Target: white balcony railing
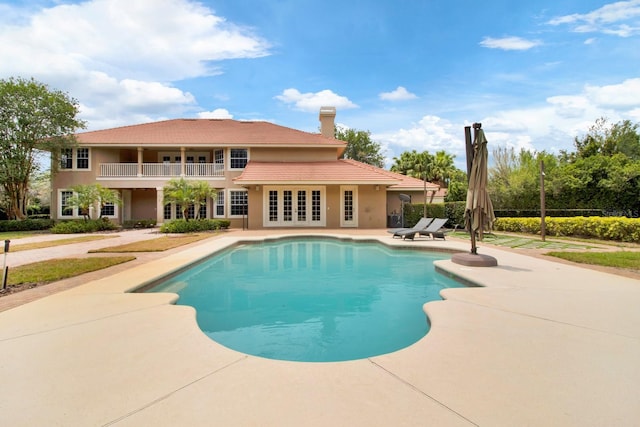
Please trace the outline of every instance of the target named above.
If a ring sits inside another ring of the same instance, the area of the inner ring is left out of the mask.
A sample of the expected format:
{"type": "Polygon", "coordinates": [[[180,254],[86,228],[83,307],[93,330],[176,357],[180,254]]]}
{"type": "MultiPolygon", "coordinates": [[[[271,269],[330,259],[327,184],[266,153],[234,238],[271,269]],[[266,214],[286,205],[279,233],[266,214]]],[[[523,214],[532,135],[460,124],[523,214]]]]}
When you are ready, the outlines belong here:
{"type": "MultiPolygon", "coordinates": [[[[177,177],[181,176],[181,165],[174,163],[169,164],[163,163],[142,163],[139,174],[139,165],[136,163],[102,163],[100,166],[100,177],[107,178],[133,178],[140,177],[144,178],[151,177],[177,177]]],[[[190,177],[224,177],[224,165],[212,163],[189,163],[185,165],[185,176],[190,177]]]]}

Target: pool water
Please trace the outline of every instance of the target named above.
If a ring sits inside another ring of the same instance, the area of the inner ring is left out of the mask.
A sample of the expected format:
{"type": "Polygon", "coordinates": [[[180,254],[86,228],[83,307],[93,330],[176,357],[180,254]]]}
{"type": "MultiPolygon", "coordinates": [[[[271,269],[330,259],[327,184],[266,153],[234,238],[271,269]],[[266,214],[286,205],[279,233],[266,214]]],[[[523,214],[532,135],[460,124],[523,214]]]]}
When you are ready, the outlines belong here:
{"type": "Polygon", "coordinates": [[[222,345],[241,352],[266,358],[295,361],[321,362],[354,360],[392,352],[413,344],[428,332],[428,322],[422,307],[425,302],[440,299],[439,291],[444,288],[464,286],[436,272],[432,261],[450,258],[450,255],[417,250],[391,249],[380,243],[366,243],[323,238],[298,238],[240,245],[220,253],[153,288],[148,292],[174,292],[180,295],[178,303],[196,308],[198,325],[211,338],[222,345]]]}

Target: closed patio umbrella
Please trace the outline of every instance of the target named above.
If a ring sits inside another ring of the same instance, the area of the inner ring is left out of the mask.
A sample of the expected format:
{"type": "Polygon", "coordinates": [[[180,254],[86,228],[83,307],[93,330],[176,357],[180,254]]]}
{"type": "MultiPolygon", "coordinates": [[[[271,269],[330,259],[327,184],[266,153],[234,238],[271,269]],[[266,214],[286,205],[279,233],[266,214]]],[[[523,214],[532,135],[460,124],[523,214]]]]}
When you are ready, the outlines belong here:
{"type": "Polygon", "coordinates": [[[498,264],[494,257],[477,254],[476,237],[477,232],[481,234],[486,227],[490,228],[495,220],[493,208],[487,189],[488,159],[487,141],[484,132],[481,128],[481,124],[477,123],[474,126],[474,142],[470,145],[470,135],[467,140],[468,188],[464,218],[466,229],[470,232],[471,240],[471,254],[456,254],[452,257],[452,261],[461,264],[479,266],[494,266],[498,264]]]}
{"type": "Polygon", "coordinates": [[[475,234],[482,233],[485,226],[491,227],[495,219],[492,203],[487,190],[488,158],[487,141],[483,130],[478,127],[475,131],[475,135],[473,145],[473,156],[468,186],[465,213],[465,224],[471,235],[472,247],[471,252],[475,255],[477,252],[475,234]]]}

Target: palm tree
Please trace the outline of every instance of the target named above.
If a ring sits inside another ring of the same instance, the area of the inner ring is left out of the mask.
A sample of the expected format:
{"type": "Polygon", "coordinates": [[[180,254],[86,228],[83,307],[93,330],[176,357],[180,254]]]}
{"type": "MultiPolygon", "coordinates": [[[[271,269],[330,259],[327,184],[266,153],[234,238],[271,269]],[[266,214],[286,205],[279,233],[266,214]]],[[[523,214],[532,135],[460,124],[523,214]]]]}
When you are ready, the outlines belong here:
{"type": "Polygon", "coordinates": [[[430,173],[429,180],[440,185],[440,187],[447,188],[449,180],[455,171],[454,158],[456,157],[447,153],[443,150],[436,152],[430,173]]]}
{"type": "Polygon", "coordinates": [[[195,197],[195,192],[191,184],[183,178],[173,179],[168,181],[164,188],[164,198],[163,200],[165,204],[170,203],[174,203],[181,206],[182,216],[184,219],[188,221],[188,216],[187,214],[189,205],[195,203],[196,195],[195,197]]]}
{"type": "Polygon", "coordinates": [[[164,188],[164,203],[174,203],[181,206],[182,217],[188,221],[188,210],[190,205],[194,204],[195,217],[198,218],[201,204],[206,201],[207,197],[215,198],[216,194],[216,190],[210,187],[208,183],[204,181],[188,181],[183,178],[169,180],[164,188]]]}
{"type": "Polygon", "coordinates": [[[94,206],[99,205],[100,219],[102,216],[102,210],[107,203],[112,203],[116,204],[120,202],[118,191],[104,187],[99,184],[91,184],[85,185],[82,184],[70,187],[74,194],[66,203],[70,206],[77,207],[85,220],[91,219],[90,210],[94,206]]]}
{"type": "Polygon", "coordinates": [[[195,218],[198,219],[199,217],[201,204],[206,203],[206,198],[210,197],[215,200],[217,193],[215,189],[211,187],[207,182],[203,181],[196,181],[192,183],[192,187],[194,192],[194,204],[195,218]]]}

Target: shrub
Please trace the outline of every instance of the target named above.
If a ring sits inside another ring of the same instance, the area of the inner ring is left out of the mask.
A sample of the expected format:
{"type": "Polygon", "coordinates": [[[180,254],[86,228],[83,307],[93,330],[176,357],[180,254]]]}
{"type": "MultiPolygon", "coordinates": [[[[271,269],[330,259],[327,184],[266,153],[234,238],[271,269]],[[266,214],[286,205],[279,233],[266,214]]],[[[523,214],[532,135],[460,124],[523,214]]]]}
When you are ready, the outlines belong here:
{"type": "Polygon", "coordinates": [[[107,218],[100,218],[102,219],[90,220],[67,220],[59,222],[52,227],[50,231],[55,234],[93,233],[92,232],[115,230],[117,226],[107,218]]]}
{"type": "Polygon", "coordinates": [[[155,219],[139,219],[135,220],[129,220],[123,221],[122,228],[125,229],[139,229],[152,228],[156,226],[157,222],[155,219]]]}
{"type": "MultiPolygon", "coordinates": [[[[640,219],[636,218],[616,217],[584,217],[580,216],[571,218],[567,217],[549,217],[545,218],[546,234],[552,236],[571,236],[640,243],[640,219]]],[[[539,235],[541,222],[540,218],[498,218],[493,228],[498,231],[531,233],[539,235]]]]}
{"type": "Polygon", "coordinates": [[[8,220],[0,221],[0,232],[19,231],[46,230],[50,228],[54,225],[54,221],[50,219],[27,219],[23,220],[8,220]]]}
{"type": "Polygon", "coordinates": [[[215,230],[228,228],[230,224],[230,220],[214,219],[200,219],[187,221],[183,219],[178,219],[163,224],[160,228],[160,232],[167,233],[188,233],[193,232],[215,230]]]}

